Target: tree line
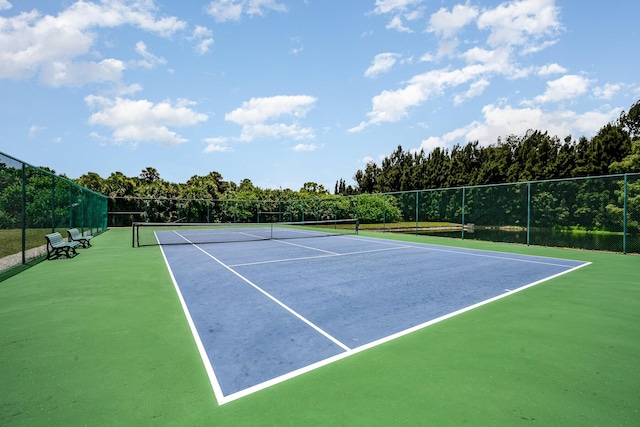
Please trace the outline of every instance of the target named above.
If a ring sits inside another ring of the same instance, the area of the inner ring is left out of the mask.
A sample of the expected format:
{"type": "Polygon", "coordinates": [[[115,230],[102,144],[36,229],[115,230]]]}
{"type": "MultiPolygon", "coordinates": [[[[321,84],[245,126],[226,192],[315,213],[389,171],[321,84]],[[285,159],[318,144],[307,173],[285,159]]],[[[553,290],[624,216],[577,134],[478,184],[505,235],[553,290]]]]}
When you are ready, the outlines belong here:
{"type": "MultiPolygon", "coordinates": [[[[92,171],[73,181],[108,197],[109,225],[123,225],[140,217],[117,217],[112,213],[127,212],[145,213],[143,219],[151,221],[236,222],[257,222],[278,220],[339,219],[357,216],[365,222],[375,223],[437,219],[459,222],[461,218],[460,192],[432,192],[438,188],[457,189],[479,185],[604,175],[614,173],[640,172],[640,100],[614,122],[607,124],[591,139],[583,137],[574,142],[570,136],[562,140],[543,131],[531,131],[521,136],[512,135],[492,145],[484,146],[477,141],[455,146],[450,150],[437,148],[430,152],[405,152],[400,145],[378,165],[372,162],[354,175],[355,185],[347,185],[343,179],[336,181],[335,196],[374,195],[355,198],[333,197],[323,185],[308,181],[297,191],[289,189],[261,189],[245,178],[239,184],[224,180],[219,172],[211,172],[204,176],[194,175],[184,183],[172,183],[162,179],[155,168],[147,167],[135,178],[116,171],[105,179],[92,171]],[[413,193],[389,194],[424,189],[419,196],[413,193]]],[[[57,225],[65,218],[88,216],[72,211],[82,206],[69,185],[54,185],[51,171],[29,170],[26,188],[22,190],[21,170],[0,161],[0,228],[14,228],[20,224],[22,191],[26,196],[29,227],[44,226],[54,218],[57,225]],[[53,206],[54,214],[41,214],[53,206]]],[[[538,226],[556,225],[567,226],[578,224],[598,229],[613,229],[620,220],[620,183],[612,182],[607,188],[576,181],[531,194],[536,206],[547,206],[542,212],[549,217],[538,216],[533,225],[538,226]]],[[[523,186],[510,186],[508,191],[498,188],[467,192],[465,210],[468,221],[506,224],[521,223],[522,211],[526,206],[523,186]],[[508,209],[491,210],[492,206],[503,206],[514,200],[520,201],[508,209]]],[[[629,187],[629,206],[634,209],[640,208],[639,185],[635,178],[629,187]]]]}
{"type": "Polygon", "coordinates": [[[477,141],[468,142],[465,146],[455,145],[452,149],[436,148],[427,154],[424,150],[418,152],[404,151],[401,145],[392,153],[381,161],[380,165],[372,161],[354,175],[355,186],[348,185],[344,179],[337,180],[335,187],[335,194],[349,195],[353,194],[397,192],[410,190],[444,188],[515,182],[524,182],[553,179],[593,176],[640,171],[640,100],[630,108],[629,112],[623,111],[618,120],[603,126],[591,140],[583,136],[576,142],[570,135],[562,139],[540,130],[530,130],[524,135],[511,135],[490,145],[484,145],[477,141]]]}
{"type": "MultiPolygon", "coordinates": [[[[583,136],[576,141],[570,135],[562,139],[541,130],[531,130],[524,135],[510,135],[489,145],[474,141],[448,149],[436,148],[428,153],[423,150],[417,152],[405,151],[400,145],[378,165],[371,160],[363,170],[357,170],[353,177],[354,184],[349,184],[343,179],[336,180],[333,195],[352,195],[454,187],[604,175],[617,173],[640,172],[640,99],[627,112],[623,110],[619,119],[603,126],[591,140],[583,136]]],[[[214,171],[204,176],[194,175],[184,183],[173,183],[163,180],[156,168],[148,167],[137,177],[129,177],[117,171],[104,179],[92,171],[74,181],[85,187],[113,198],[120,197],[152,198],[156,197],[222,200],[286,200],[328,196],[331,192],[321,184],[306,182],[300,190],[282,189],[265,189],[255,186],[250,179],[244,179],[238,184],[225,180],[220,173],[214,171]]]]}
{"type": "MultiPolygon", "coordinates": [[[[523,135],[510,135],[489,145],[474,141],[448,149],[436,148],[429,152],[405,151],[400,145],[378,164],[370,161],[363,170],[357,170],[353,177],[354,184],[348,184],[343,178],[336,181],[333,194],[343,196],[373,194],[515,182],[527,182],[554,179],[593,176],[640,171],[640,100],[613,122],[606,124],[591,138],[581,137],[576,141],[570,135],[562,139],[540,130],[531,130],[523,135]]],[[[184,183],[172,183],[162,179],[156,168],[148,167],[137,177],[129,177],[117,171],[104,179],[91,171],[75,181],[110,198],[110,211],[134,211],[157,212],[158,217],[147,219],[162,221],[175,220],[181,217],[211,221],[246,220],[260,220],[259,211],[282,211],[281,202],[331,197],[330,191],[322,185],[307,181],[300,190],[282,189],[264,189],[254,185],[250,179],[244,179],[238,184],[225,180],[219,172],[211,172],[204,176],[194,175],[184,183]],[[156,206],[151,206],[149,201],[144,207],[133,199],[156,200],[156,206]],[[205,204],[192,202],[188,204],[183,200],[207,200],[213,202],[205,204]],[[243,200],[247,206],[225,202],[243,200]],[[211,211],[217,211],[217,217],[211,217],[211,211]],[[167,202],[167,198],[184,202],[167,202]],[[168,203],[174,203],[171,207],[163,206],[168,203]],[[261,207],[255,204],[261,200],[261,207]]],[[[389,215],[397,209],[389,205],[389,215]]],[[[382,201],[375,201],[376,206],[382,206],[382,201]]]]}

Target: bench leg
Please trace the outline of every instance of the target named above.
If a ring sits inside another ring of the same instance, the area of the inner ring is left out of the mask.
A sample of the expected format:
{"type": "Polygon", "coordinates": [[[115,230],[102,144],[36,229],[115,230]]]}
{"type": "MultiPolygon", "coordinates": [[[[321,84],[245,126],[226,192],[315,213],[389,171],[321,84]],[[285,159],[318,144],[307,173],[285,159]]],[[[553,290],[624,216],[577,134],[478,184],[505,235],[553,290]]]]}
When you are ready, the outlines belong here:
{"type": "Polygon", "coordinates": [[[47,259],[50,260],[59,259],[63,254],[63,248],[51,248],[51,250],[48,250],[47,259]]]}

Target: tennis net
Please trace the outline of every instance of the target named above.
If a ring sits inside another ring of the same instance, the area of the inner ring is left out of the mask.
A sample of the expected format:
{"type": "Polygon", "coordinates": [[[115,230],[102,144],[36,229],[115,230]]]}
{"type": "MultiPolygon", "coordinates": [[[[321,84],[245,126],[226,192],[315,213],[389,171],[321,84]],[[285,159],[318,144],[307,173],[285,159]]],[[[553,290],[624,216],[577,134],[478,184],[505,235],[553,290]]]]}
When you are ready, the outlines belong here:
{"type": "Polygon", "coordinates": [[[162,245],[221,243],[226,243],[248,241],[293,239],[349,235],[358,234],[358,219],[341,219],[339,220],[330,220],[295,222],[251,223],[164,223],[134,222],[132,228],[132,247],[162,245]]]}

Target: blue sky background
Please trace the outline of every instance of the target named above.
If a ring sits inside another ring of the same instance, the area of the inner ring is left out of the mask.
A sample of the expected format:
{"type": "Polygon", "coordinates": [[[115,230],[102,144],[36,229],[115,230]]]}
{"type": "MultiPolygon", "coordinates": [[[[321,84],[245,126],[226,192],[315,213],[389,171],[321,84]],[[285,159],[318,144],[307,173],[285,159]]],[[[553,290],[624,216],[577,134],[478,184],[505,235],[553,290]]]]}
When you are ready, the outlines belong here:
{"type": "Polygon", "coordinates": [[[485,146],[511,134],[521,135],[529,129],[547,130],[556,136],[590,137],[640,98],[639,62],[637,51],[639,2],[556,0],[483,1],[415,0],[231,0],[195,1],[141,0],[65,1],[0,0],[0,151],[32,164],[49,167],[72,178],[94,171],[104,178],[117,171],[136,177],[145,167],[155,167],[165,181],[185,182],[192,176],[217,171],[226,179],[238,183],[246,177],[259,187],[298,189],[311,180],[331,190],[340,177],[351,183],[355,171],[392,153],[399,144],[406,150],[446,147],[478,140],[485,146]]]}

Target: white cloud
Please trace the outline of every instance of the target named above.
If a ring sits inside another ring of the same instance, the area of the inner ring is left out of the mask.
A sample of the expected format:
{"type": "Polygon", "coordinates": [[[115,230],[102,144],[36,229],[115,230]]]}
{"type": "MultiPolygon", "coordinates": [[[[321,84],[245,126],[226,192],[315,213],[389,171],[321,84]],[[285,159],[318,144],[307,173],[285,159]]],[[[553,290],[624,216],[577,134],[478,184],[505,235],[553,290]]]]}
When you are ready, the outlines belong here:
{"type": "Polygon", "coordinates": [[[554,45],[559,41],[557,40],[546,40],[548,41],[544,41],[537,44],[533,43],[526,46],[522,49],[521,54],[524,55],[532,54],[546,49],[554,45]]]}
{"type": "Polygon", "coordinates": [[[594,88],[593,93],[596,97],[602,99],[607,99],[605,100],[611,99],[622,89],[622,85],[618,84],[613,84],[607,83],[603,86],[594,88]]]}
{"type": "Polygon", "coordinates": [[[169,126],[178,127],[193,126],[208,119],[207,115],[195,111],[191,108],[195,103],[185,100],[179,100],[174,103],[168,100],[160,102],[155,104],[147,100],[133,100],[117,97],[112,99],[100,96],[91,95],[86,97],[85,101],[90,108],[100,110],[89,117],[89,125],[100,125],[113,129],[112,137],[115,142],[130,142],[135,145],[140,142],[158,142],[165,145],[176,145],[188,141],[175,132],[169,129],[169,126]]]}
{"type": "Polygon", "coordinates": [[[249,101],[243,103],[240,107],[225,115],[225,120],[241,125],[242,129],[240,140],[251,141],[257,138],[277,138],[286,137],[298,140],[299,139],[314,138],[313,129],[301,127],[297,124],[286,124],[279,121],[286,118],[301,119],[313,108],[317,99],[313,97],[304,95],[290,96],[281,95],[271,97],[259,98],[253,98],[249,101]]]}
{"type": "Polygon", "coordinates": [[[196,46],[194,48],[195,52],[199,55],[203,55],[211,51],[211,47],[214,43],[214,39],[212,37],[212,31],[207,28],[203,26],[198,25],[194,30],[192,35],[188,39],[196,42],[196,46]]]}
{"type": "Polygon", "coordinates": [[[99,62],[74,62],[54,61],[43,64],[40,74],[40,80],[47,85],[55,87],[64,86],[81,86],[88,83],[103,82],[117,82],[121,79],[125,66],[123,62],[115,59],[106,59],[99,62]]]}
{"type": "Polygon", "coordinates": [[[490,85],[489,81],[485,79],[479,79],[479,80],[472,82],[469,88],[465,93],[459,94],[454,97],[454,104],[457,105],[461,104],[467,100],[476,97],[480,95],[484,92],[484,89],[490,85]]]}
{"type": "Polygon", "coordinates": [[[411,8],[412,6],[416,6],[423,2],[423,0],[376,0],[375,5],[374,13],[379,14],[384,14],[405,12],[411,8]]]}
{"type": "Polygon", "coordinates": [[[432,32],[443,38],[452,38],[456,36],[458,31],[475,20],[479,13],[477,7],[467,5],[457,5],[453,7],[451,12],[447,11],[446,9],[442,8],[437,12],[431,15],[427,31],[432,32]]]}
{"type": "Polygon", "coordinates": [[[570,134],[591,136],[597,132],[601,126],[619,115],[619,109],[604,111],[590,111],[582,114],[569,110],[544,111],[539,108],[514,108],[510,106],[501,107],[493,105],[489,105],[483,108],[484,123],[477,126],[468,132],[467,136],[468,140],[477,140],[489,143],[495,143],[498,137],[512,134],[521,135],[530,129],[546,131],[561,138],[570,134]]]}
{"type": "Polygon", "coordinates": [[[376,0],[375,8],[372,13],[379,15],[391,15],[391,19],[385,28],[401,32],[405,32],[409,33],[414,31],[404,25],[404,20],[410,21],[419,19],[422,15],[422,10],[419,6],[424,0],[376,0]]]}
{"type": "Polygon", "coordinates": [[[410,150],[413,153],[420,152],[421,149],[427,154],[434,150],[436,148],[445,148],[446,144],[441,138],[432,136],[427,139],[422,141],[420,146],[418,148],[410,150]]]}
{"type": "Polygon", "coordinates": [[[110,28],[128,25],[162,36],[170,36],[186,27],[186,23],[174,17],[156,18],[153,2],[143,1],[125,3],[117,0],[95,3],[80,1],[74,3],[56,16],[42,15],[36,10],[21,13],[8,18],[0,17],[0,78],[26,79],[42,73],[41,80],[47,84],[76,86],[95,81],[112,81],[120,76],[122,61],[115,59],[106,59],[100,62],[77,59],[87,55],[95,55],[93,50],[97,36],[94,30],[98,28],[110,28]]]}
{"type": "Polygon", "coordinates": [[[419,58],[419,62],[434,62],[437,58],[433,55],[430,53],[425,53],[419,58]]]}
{"type": "Polygon", "coordinates": [[[205,8],[206,13],[212,16],[216,22],[237,21],[241,19],[243,14],[250,15],[258,15],[263,16],[266,10],[271,10],[279,12],[283,12],[287,10],[286,6],[274,0],[213,0],[205,8]]]}
{"type": "MultiPolygon", "coordinates": [[[[561,28],[558,18],[558,9],[555,5],[554,0],[521,0],[505,2],[494,8],[486,8],[482,10],[468,3],[456,5],[449,10],[442,8],[430,16],[427,31],[433,33],[439,38],[438,53],[439,57],[448,56],[455,56],[456,50],[459,44],[458,37],[465,27],[475,23],[478,29],[488,31],[487,44],[491,49],[505,49],[511,52],[518,46],[522,54],[534,53],[552,45],[557,41],[544,39],[557,33],[561,28]]],[[[478,43],[477,39],[472,43],[478,43]]]]}
{"type": "Polygon", "coordinates": [[[365,165],[371,162],[374,162],[374,158],[370,157],[371,156],[366,156],[358,161],[360,162],[358,163],[365,165]]]}
{"type": "Polygon", "coordinates": [[[274,123],[275,124],[255,123],[257,124],[245,125],[243,127],[240,139],[244,141],[252,141],[256,139],[261,139],[290,138],[295,140],[315,138],[315,134],[311,128],[305,128],[301,127],[296,124],[274,123]]]}
{"type": "Polygon", "coordinates": [[[517,1],[506,2],[493,9],[483,10],[477,21],[478,28],[482,30],[488,30],[490,33],[487,41],[490,46],[494,47],[510,45],[519,45],[530,50],[540,38],[555,35],[562,28],[558,19],[559,11],[554,0],[521,0],[517,1]]]}
{"type": "Polygon", "coordinates": [[[418,151],[422,148],[428,153],[436,147],[451,147],[456,144],[464,145],[468,142],[477,140],[483,145],[495,144],[499,138],[504,138],[510,135],[523,136],[528,130],[535,130],[548,131],[550,135],[562,138],[569,135],[590,137],[596,134],[603,124],[613,120],[619,116],[621,109],[617,108],[599,111],[595,110],[582,113],[564,109],[546,111],[539,108],[530,107],[524,108],[515,108],[509,105],[502,105],[489,104],[482,109],[483,121],[476,121],[438,137],[431,137],[423,141],[421,146],[411,151],[418,151]]]}
{"type": "MultiPolygon", "coordinates": [[[[525,78],[535,73],[547,75],[565,72],[564,68],[557,64],[537,68],[533,66],[521,66],[516,59],[516,49],[520,50],[519,54],[535,52],[555,42],[548,40],[562,30],[558,18],[559,11],[553,0],[517,0],[503,3],[496,7],[480,9],[469,4],[457,5],[449,10],[442,8],[430,16],[427,31],[437,35],[439,44],[437,56],[426,54],[420,58],[420,62],[437,62],[446,56],[466,61],[466,66],[455,69],[450,66],[416,75],[398,89],[384,90],[372,98],[372,108],[363,122],[348,131],[355,132],[361,131],[370,125],[398,121],[407,117],[411,108],[419,107],[434,98],[448,95],[449,91],[463,85],[470,85],[465,92],[452,95],[449,99],[456,105],[481,94],[497,76],[513,79],[525,78]],[[473,39],[465,39],[465,45],[472,44],[467,50],[457,54],[458,39],[474,23],[486,36],[485,40],[478,39],[477,34],[473,33],[473,39]]],[[[420,2],[396,0],[378,0],[375,13],[388,13],[397,16],[405,11],[418,6],[420,2]]],[[[578,80],[571,93],[568,80],[563,87],[561,81],[549,86],[553,89],[566,89],[555,94],[550,91],[536,100],[540,102],[549,102],[562,93],[566,96],[581,94],[578,80]]],[[[392,58],[380,58],[387,60],[379,65],[374,64],[367,72],[373,75],[379,70],[385,70],[392,66],[392,58]]]]}
{"type": "Polygon", "coordinates": [[[482,72],[488,76],[491,73],[506,75],[508,77],[513,78],[522,72],[512,63],[510,50],[506,48],[502,48],[490,50],[477,47],[475,47],[468,50],[460,55],[469,65],[481,65],[483,69],[482,72]]]}
{"type": "Polygon", "coordinates": [[[212,31],[206,27],[197,25],[194,30],[192,35],[191,38],[195,40],[200,39],[207,38],[212,36],[212,31]]]}
{"type": "Polygon", "coordinates": [[[7,0],[0,0],[0,11],[4,10],[8,10],[12,8],[12,4],[7,0]]]}
{"type": "Polygon", "coordinates": [[[413,153],[423,148],[427,154],[436,147],[449,148],[456,144],[464,145],[468,142],[477,140],[483,145],[495,144],[499,137],[503,139],[510,135],[524,136],[528,130],[548,131],[550,135],[562,138],[569,135],[590,137],[596,134],[600,128],[602,123],[610,122],[619,116],[621,110],[617,108],[609,110],[580,113],[568,110],[544,111],[538,108],[515,108],[508,106],[487,105],[483,109],[484,121],[475,121],[466,126],[447,133],[440,137],[431,137],[423,141],[419,147],[411,150],[413,153]]]}
{"type": "Polygon", "coordinates": [[[590,81],[582,76],[574,75],[566,75],[558,79],[547,82],[547,89],[544,94],[535,97],[535,101],[543,103],[550,102],[558,102],[575,98],[587,92],[590,81]]]}
{"type": "Polygon", "coordinates": [[[134,94],[143,90],[143,88],[140,84],[134,83],[130,85],[125,85],[121,82],[119,82],[110,90],[106,91],[102,94],[110,94],[120,96],[129,96],[134,94]]]}
{"type": "Polygon", "coordinates": [[[205,153],[220,152],[229,152],[234,150],[228,145],[229,139],[222,137],[217,138],[210,138],[204,139],[208,146],[204,150],[205,153]]]}
{"type": "Polygon", "coordinates": [[[543,76],[554,74],[562,74],[567,72],[567,69],[563,67],[556,63],[539,67],[538,71],[538,75],[543,76]]]}
{"type": "Polygon", "coordinates": [[[166,64],[167,62],[163,57],[159,57],[149,52],[145,43],[141,41],[136,43],[135,51],[144,59],[137,61],[135,61],[135,65],[146,69],[150,69],[155,68],[159,64],[166,64]]]}
{"type": "Polygon", "coordinates": [[[310,152],[318,150],[318,146],[312,143],[310,144],[306,144],[300,143],[293,147],[292,150],[298,152],[310,152]]]}
{"type": "Polygon", "coordinates": [[[199,55],[203,55],[211,51],[211,47],[214,43],[214,40],[210,38],[209,39],[205,39],[200,41],[195,47],[194,49],[199,55]]]}
{"type": "Polygon", "coordinates": [[[236,21],[240,19],[242,15],[244,4],[243,0],[218,0],[210,3],[205,9],[208,14],[214,17],[217,22],[223,22],[231,20],[236,21]]]}
{"type": "Polygon", "coordinates": [[[474,80],[491,69],[482,65],[471,65],[459,70],[435,70],[413,77],[404,88],[392,91],[386,90],[372,99],[372,111],[367,114],[368,120],[362,122],[355,127],[348,130],[353,133],[361,131],[371,124],[379,124],[385,122],[396,122],[406,117],[409,109],[420,105],[432,97],[441,95],[445,89],[458,86],[474,80]]]}
{"type": "Polygon", "coordinates": [[[409,27],[405,26],[403,21],[400,15],[395,15],[397,16],[392,17],[388,24],[387,24],[385,28],[389,30],[395,30],[399,32],[404,32],[409,33],[413,32],[409,27]]]}
{"type": "Polygon", "coordinates": [[[40,126],[36,125],[32,125],[29,129],[28,133],[30,138],[34,138],[38,133],[46,129],[45,127],[40,126]]]}
{"type": "Polygon", "coordinates": [[[374,77],[382,73],[385,73],[391,70],[391,69],[396,63],[400,55],[393,53],[388,52],[386,53],[377,54],[374,59],[372,64],[365,72],[365,77],[374,77]]]}

